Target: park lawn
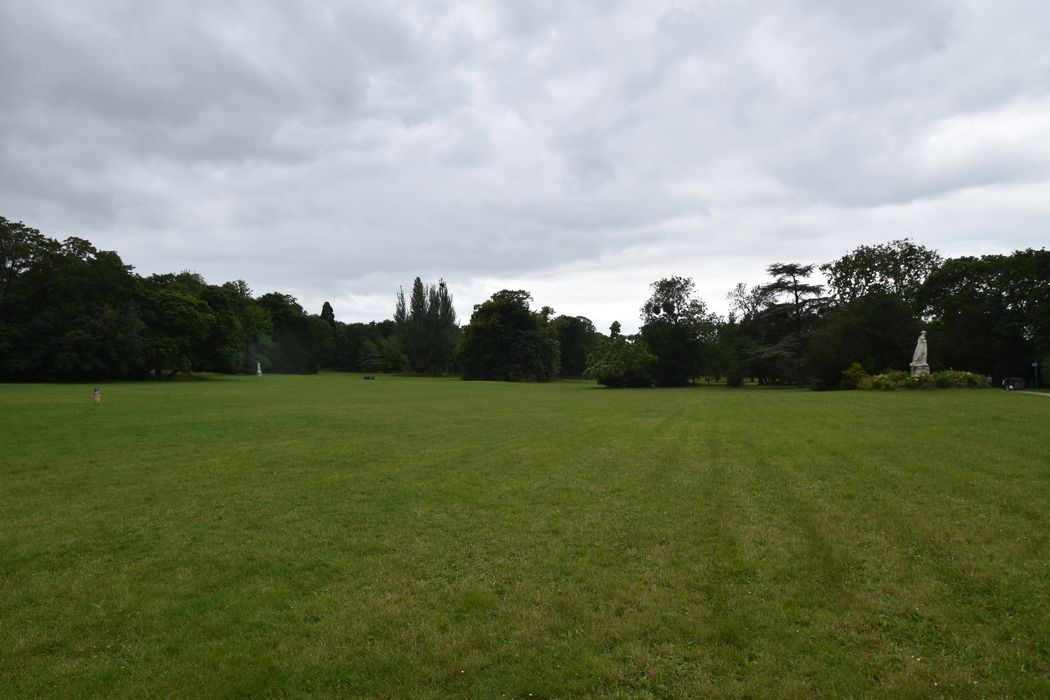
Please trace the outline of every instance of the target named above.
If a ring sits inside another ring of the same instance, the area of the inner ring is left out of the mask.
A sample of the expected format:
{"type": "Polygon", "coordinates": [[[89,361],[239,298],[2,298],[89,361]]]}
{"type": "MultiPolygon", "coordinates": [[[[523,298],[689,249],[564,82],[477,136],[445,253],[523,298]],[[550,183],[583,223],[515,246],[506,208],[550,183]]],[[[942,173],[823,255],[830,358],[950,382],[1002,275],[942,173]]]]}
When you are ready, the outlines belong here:
{"type": "Polygon", "coordinates": [[[834,393],[705,387],[671,390],[604,390],[584,381],[536,385],[323,374],[104,385],[104,405],[90,406],[90,385],[0,385],[0,697],[129,697],[287,696],[446,697],[946,696],[965,697],[1050,696],[1050,400],[993,390],[834,393]]]}

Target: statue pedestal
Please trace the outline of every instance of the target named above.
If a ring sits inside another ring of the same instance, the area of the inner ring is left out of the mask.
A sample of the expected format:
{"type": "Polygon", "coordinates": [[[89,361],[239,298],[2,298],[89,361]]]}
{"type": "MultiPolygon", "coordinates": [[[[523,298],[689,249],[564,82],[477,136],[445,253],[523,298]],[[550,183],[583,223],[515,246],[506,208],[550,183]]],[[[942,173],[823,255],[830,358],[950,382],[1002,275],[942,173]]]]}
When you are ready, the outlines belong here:
{"type": "Polygon", "coordinates": [[[925,363],[911,363],[910,368],[910,376],[915,377],[929,374],[929,365],[925,363]]]}

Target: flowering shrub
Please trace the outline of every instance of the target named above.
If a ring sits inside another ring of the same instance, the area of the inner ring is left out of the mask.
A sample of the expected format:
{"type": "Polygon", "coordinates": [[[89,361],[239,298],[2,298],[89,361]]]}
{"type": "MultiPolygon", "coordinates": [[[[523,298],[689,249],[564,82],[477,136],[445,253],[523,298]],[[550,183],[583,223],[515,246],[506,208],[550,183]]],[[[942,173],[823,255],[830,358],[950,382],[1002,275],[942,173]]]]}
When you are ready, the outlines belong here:
{"type": "Polygon", "coordinates": [[[870,386],[859,388],[870,388],[884,390],[904,389],[955,388],[981,388],[985,386],[984,376],[973,373],[949,369],[936,373],[914,377],[909,376],[905,372],[897,370],[888,371],[870,378],[870,386]]]}
{"type": "Polygon", "coordinates": [[[880,390],[893,390],[897,387],[892,378],[887,374],[879,374],[872,377],[872,388],[880,390]]]}
{"type": "Polygon", "coordinates": [[[985,381],[983,376],[973,373],[949,369],[935,374],[935,381],[938,387],[947,388],[977,388],[985,386],[985,381]]]}

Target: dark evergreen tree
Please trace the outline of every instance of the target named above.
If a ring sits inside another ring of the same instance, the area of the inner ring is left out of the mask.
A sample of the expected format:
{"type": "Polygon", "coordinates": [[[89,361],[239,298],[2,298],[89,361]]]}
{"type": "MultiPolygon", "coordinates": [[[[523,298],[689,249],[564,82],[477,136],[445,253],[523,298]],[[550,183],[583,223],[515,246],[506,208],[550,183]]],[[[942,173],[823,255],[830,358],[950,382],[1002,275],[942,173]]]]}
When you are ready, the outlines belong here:
{"type": "Polygon", "coordinates": [[[751,292],[751,299],[758,307],[746,325],[750,339],[747,352],[747,362],[757,370],[760,383],[770,382],[804,384],[807,379],[805,375],[805,361],[810,345],[810,337],[826,305],[826,300],[821,295],[823,286],[807,282],[815,266],[795,263],[774,263],[766,269],[775,279],[770,283],[761,286],[751,292]]]}
{"type": "Polygon", "coordinates": [[[359,352],[359,358],[358,363],[361,371],[368,372],[377,372],[383,370],[383,356],[376,344],[370,340],[365,340],[361,345],[359,352]]]}
{"type": "Polygon", "coordinates": [[[317,322],[312,324],[312,332],[315,338],[320,366],[324,368],[337,368],[336,349],[336,338],[338,331],[338,326],[332,305],[326,300],[322,306],[320,316],[313,317],[317,322]]]}
{"type": "Polygon", "coordinates": [[[331,325],[335,325],[335,318],[334,309],[327,300],[323,304],[320,316],[322,320],[331,325]]]}

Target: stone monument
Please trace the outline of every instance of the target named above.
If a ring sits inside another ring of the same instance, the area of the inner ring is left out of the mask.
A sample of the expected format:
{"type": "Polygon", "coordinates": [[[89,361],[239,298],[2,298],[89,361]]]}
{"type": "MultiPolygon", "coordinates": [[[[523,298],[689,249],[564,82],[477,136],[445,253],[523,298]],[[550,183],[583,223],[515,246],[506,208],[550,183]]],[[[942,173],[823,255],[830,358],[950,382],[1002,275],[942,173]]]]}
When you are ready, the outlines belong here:
{"type": "Polygon", "coordinates": [[[910,364],[910,375],[914,377],[929,374],[927,339],[925,329],[920,334],[913,354],[913,358],[910,364]]]}

